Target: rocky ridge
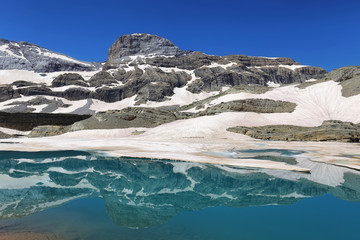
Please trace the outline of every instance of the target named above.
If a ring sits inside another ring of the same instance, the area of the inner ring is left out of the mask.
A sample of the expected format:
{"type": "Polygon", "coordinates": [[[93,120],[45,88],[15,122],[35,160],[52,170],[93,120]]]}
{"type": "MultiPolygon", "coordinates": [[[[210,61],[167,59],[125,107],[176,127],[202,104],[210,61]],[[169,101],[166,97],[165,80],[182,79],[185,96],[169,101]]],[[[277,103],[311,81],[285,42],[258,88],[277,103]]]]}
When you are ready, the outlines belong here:
{"type": "MultiPolygon", "coordinates": [[[[299,83],[298,88],[305,88],[313,84],[333,80],[341,84],[343,97],[351,97],[360,93],[359,67],[355,66],[338,69],[328,74],[322,68],[301,65],[290,58],[271,58],[240,55],[219,56],[209,55],[199,52],[181,50],[170,41],[155,35],[145,34],[122,35],[110,48],[108,58],[102,69],[85,75],[80,72],[96,70],[96,64],[91,68],[77,68],[84,63],[28,43],[18,43],[1,40],[0,52],[8,59],[16,57],[22,59],[33,54],[42,55],[34,58],[38,65],[31,70],[45,72],[40,74],[46,81],[35,81],[20,78],[0,85],[0,98],[1,110],[11,113],[21,112],[25,113],[36,112],[49,113],[64,112],[78,114],[93,114],[91,118],[72,124],[56,124],[52,125],[36,124],[30,136],[46,136],[86,129],[103,129],[137,127],[153,127],[177,120],[230,112],[281,113],[292,113],[296,107],[295,103],[252,97],[248,99],[230,100],[214,105],[210,103],[215,99],[230,94],[240,93],[261,94],[281,85],[299,83]],[[65,67],[41,67],[43,62],[55,60],[65,67]],[[62,60],[73,62],[71,72],[56,72],[70,69],[62,60]],[[98,106],[104,106],[104,110],[115,109],[99,113],[103,108],[98,106]],[[156,107],[158,103],[163,103],[160,108],[156,107]],[[195,99],[186,102],[186,98],[195,99]]],[[[357,137],[349,137],[353,132],[349,133],[345,123],[334,123],[313,131],[333,131],[337,138],[302,133],[310,130],[295,126],[274,127],[276,132],[264,126],[264,130],[237,127],[236,131],[249,135],[254,132],[253,137],[276,140],[275,133],[284,133],[279,139],[296,139],[322,141],[332,140],[347,141],[356,141],[357,137]]],[[[4,61],[0,68],[7,69],[11,66],[5,64],[8,60],[4,61]]],[[[25,65],[18,68],[17,63],[13,67],[22,70],[29,70],[25,65]]]]}
{"type": "MultiPolygon", "coordinates": [[[[193,51],[182,51],[168,40],[155,35],[145,34],[122,35],[110,48],[108,58],[102,70],[96,73],[89,78],[85,78],[77,73],[60,73],[55,77],[42,84],[37,84],[33,82],[20,79],[11,83],[0,85],[0,102],[7,101],[23,97],[42,96],[65,99],[71,101],[91,99],[99,100],[108,103],[113,103],[134,97],[135,105],[146,104],[150,102],[165,102],[175,97],[177,88],[184,94],[198,94],[203,92],[214,93],[221,91],[225,88],[230,88],[242,85],[250,85],[267,86],[273,84],[286,84],[296,82],[300,83],[310,79],[323,77],[326,71],[317,67],[303,66],[289,58],[277,58],[251,57],[243,55],[215,56],[193,51]]],[[[2,45],[4,59],[0,69],[23,69],[39,72],[70,71],[88,71],[96,69],[93,65],[82,65],[79,61],[71,59],[67,62],[61,58],[51,58],[53,53],[48,50],[26,43],[18,43],[2,40],[2,45]],[[32,58],[37,63],[31,68],[21,62],[27,62],[26,57],[32,54],[37,56],[32,58]],[[15,58],[19,60],[16,64],[4,64],[15,58]],[[48,60],[55,61],[56,63],[44,64],[48,60]],[[69,68],[69,62],[74,63],[69,68]]],[[[30,111],[32,109],[16,108],[20,111],[30,111]]]]}
{"type": "Polygon", "coordinates": [[[25,42],[17,42],[11,41],[4,39],[0,39],[0,70],[25,70],[46,73],[44,72],[65,71],[91,71],[95,70],[102,65],[99,63],[92,63],[88,62],[80,61],[59,53],[54,52],[31,43],[25,42]]]}

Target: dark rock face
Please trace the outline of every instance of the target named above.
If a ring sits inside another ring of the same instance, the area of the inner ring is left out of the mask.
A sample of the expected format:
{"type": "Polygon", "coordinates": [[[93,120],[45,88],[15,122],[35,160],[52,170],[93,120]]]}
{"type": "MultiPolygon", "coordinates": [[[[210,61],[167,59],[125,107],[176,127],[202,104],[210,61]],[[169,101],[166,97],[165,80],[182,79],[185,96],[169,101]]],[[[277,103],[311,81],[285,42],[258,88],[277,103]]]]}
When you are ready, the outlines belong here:
{"type": "Polygon", "coordinates": [[[213,62],[223,61],[224,62],[228,63],[228,61],[224,60],[219,56],[207,55],[203,53],[199,52],[190,52],[190,53],[182,55],[183,56],[173,57],[157,57],[145,59],[147,64],[159,67],[168,67],[166,68],[172,67],[172,68],[176,67],[181,69],[192,70],[205,66],[209,65],[213,62]]]}
{"type": "Polygon", "coordinates": [[[143,55],[147,56],[150,55],[161,55],[170,56],[182,54],[183,52],[171,42],[164,38],[155,35],[145,34],[133,34],[129,35],[124,35],[118,38],[115,42],[110,48],[108,54],[108,59],[106,63],[108,67],[113,67],[118,65],[123,60],[130,56],[143,55]]]}
{"type": "Polygon", "coordinates": [[[86,119],[90,117],[89,115],[85,115],[63,114],[58,114],[36,113],[10,113],[0,112],[0,127],[9,128],[18,130],[23,131],[28,131],[32,129],[37,126],[46,125],[60,125],[64,126],[73,124],[75,122],[86,119]]]}
{"type": "Polygon", "coordinates": [[[25,42],[15,42],[2,39],[0,41],[0,69],[7,70],[15,69],[20,70],[28,70],[38,72],[72,71],[89,71],[96,70],[100,65],[96,63],[82,62],[71,58],[62,54],[53,52],[47,49],[40,47],[36,45],[25,42]]]}
{"type": "Polygon", "coordinates": [[[217,67],[211,68],[204,67],[195,70],[195,75],[198,79],[192,83],[188,86],[187,90],[194,93],[199,93],[203,91],[208,91],[206,92],[215,91],[220,91],[223,86],[237,86],[243,84],[252,84],[265,85],[265,80],[261,73],[255,73],[238,69],[235,71],[229,71],[221,67],[217,67]]]}
{"type": "Polygon", "coordinates": [[[103,71],[94,76],[90,80],[90,86],[99,86],[95,91],[91,93],[91,97],[107,102],[115,102],[138,94],[136,99],[139,103],[143,103],[147,101],[162,101],[166,99],[166,96],[171,96],[174,94],[173,89],[176,87],[183,87],[191,78],[191,76],[184,72],[175,72],[167,73],[155,68],[148,68],[144,71],[136,67],[135,67],[134,71],[127,72],[121,69],[114,73],[115,77],[107,72],[103,71]],[[110,86],[115,83],[114,87],[110,86]]]}
{"type": "Polygon", "coordinates": [[[328,141],[351,142],[360,142],[360,124],[354,124],[349,122],[333,121],[324,121],[322,125],[317,127],[305,127],[289,125],[276,125],[256,127],[237,127],[229,128],[228,131],[244,134],[258,139],[268,140],[287,141],[328,141]]]}
{"type": "Polygon", "coordinates": [[[7,85],[0,86],[0,102],[9,100],[11,99],[20,97],[20,95],[15,91],[14,90],[11,86],[7,85]]]}
{"type": "Polygon", "coordinates": [[[305,67],[293,70],[281,67],[244,68],[237,66],[233,66],[227,69],[220,67],[209,68],[205,67],[199,68],[195,70],[195,74],[199,79],[195,81],[188,86],[187,90],[194,93],[199,93],[202,91],[219,91],[224,86],[236,86],[244,84],[254,84],[263,86],[270,82],[282,84],[287,84],[297,82],[303,82],[311,78],[318,78],[323,76],[327,72],[321,68],[313,67],[305,67]]]}
{"type": "Polygon", "coordinates": [[[66,90],[62,93],[61,92],[56,94],[58,96],[64,97],[65,99],[72,100],[81,100],[85,99],[90,98],[91,93],[92,93],[90,90],[82,88],[71,88],[66,90]]]}
{"type": "Polygon", "coordinates": [[[27,87],[36,85],[35,83],[21,80],[17,81],[16,81],[11,84],[17,87],[17,88],[22,87],[27,87]]]}
{"type": "Polygon", "coordinates": [[[260,68],[263,72],[267,73],[268,76],[264,77],[266,81],[271,81],[275,83],[286,84],[297,82],[301,83],[311,78],[319,78],[323,77],[326,72],[324,69],[317,67],[304,67],[293,70],[292,70],[285,68],[280,67],[278,68],[260,68]]]}
{"type": "Polygon", "coordinates": [[[113,76],[109,73],[105,71],[100,71],[90,78],[89,83],[91,87],[99,87],[103,85],[110,85],[114,83],[118,83],[113,76]]]}
{"type": "Polygon", "coordinates": [[[76,85],[86,87],[90,86],[88,85],[80,74],[72,73],[66,73],[58,76],[52,81],[52,86],[55,87],[59,87],[71,85],[76,85]]]}
{"type": "Polygon", "coordinates": [[[293,59],[289,58],[282,57],[278,58],[274,58],[258,57],[242,55],[228,55],[228,56],[223,57],[229,61],[238,63],[248,67],[256,66],[265,67],[263,66],[283,65],[297,65],[300,63],[295,62],[293,59]]]}

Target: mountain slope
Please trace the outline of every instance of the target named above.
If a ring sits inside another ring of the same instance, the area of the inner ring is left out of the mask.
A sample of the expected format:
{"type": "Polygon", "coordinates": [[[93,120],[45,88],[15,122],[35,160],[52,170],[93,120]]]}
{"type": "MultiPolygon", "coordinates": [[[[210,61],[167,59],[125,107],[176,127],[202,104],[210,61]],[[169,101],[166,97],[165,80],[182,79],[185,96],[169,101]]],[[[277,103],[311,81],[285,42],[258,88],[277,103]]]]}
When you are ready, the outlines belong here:
{"type": "Polygon", "coordinates": [[[0,69],[18,69],[16,70],[0,70],[0,82],[4,83],[0,88],[0,110],[10,112],[53,112],[85,114],[112,109],[120,109],[131,106],[153,107],[151,106],[181,106],[213,96],[232,87],[253,85],[274,87],[280,84],[301,83],[311,79],[322,78],[326,72],[321,68],[301,65],[290,58],[277,58],[251,57],[243,55],[217,56],[191,51],[182,51],[168,40],[155,35],[145,34],[132,34],[122,36],[110,47],[108,59],[101,70],[97,70],[89,62],[84,65],[75,60],[23,42],[19,43],[4,41],[2,46],[4,59],[0,69]],[[36,54],[35,63],[30,66],[22,63],[32,59],[28,53],[36,54]],[[64,103],[53,107],[49,107],[54,101],[64,103]],[[44,67],[44,59],[50,62],[44,67]],[[39,96],[46,100],[39,101],[39,96]],[[46,74],[34,73],[39,72],[47,72],[46,74]],[[63,71],[71,71],[71,75],[63,71]]]}
{"type": "Polygon", "coordinates": [[[100,64],[80,61],[59,53],[56,53],[47,49],[38,46],[27,42],[19,42],[9,41],[5,39],[0,39],[0,69],[7,70],[26,70],[38,72],[70,71],[92,71],[98,68],[100,64]]]}

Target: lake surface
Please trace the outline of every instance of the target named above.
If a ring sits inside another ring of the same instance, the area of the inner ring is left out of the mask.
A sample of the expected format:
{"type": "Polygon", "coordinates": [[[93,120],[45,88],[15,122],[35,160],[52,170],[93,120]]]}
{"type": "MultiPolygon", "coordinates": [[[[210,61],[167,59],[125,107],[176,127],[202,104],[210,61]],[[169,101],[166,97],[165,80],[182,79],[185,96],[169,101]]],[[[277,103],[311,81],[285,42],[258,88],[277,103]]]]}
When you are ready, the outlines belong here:
{"type": "MultiPolygon", "coordinates": [[[[0,239],[174,239],[359,239],[358,227],[360,223],[360,172],[354,170],[317,163],[311,163],[314,170],[311,174],[287,171],[255,169],[243,169],[216,165],[144,159],[110,157],[100,153],[75,151],[39,152],[34,153],[22,152],[0,151],[0,239]]],[[[297,163],[291,152],[271,150],[263,152],[254,158],[285,162],[289,164],[297,163]],[[274,157],[274,151],[278,154],[278,158],[274,157]]],[[[238,158],[245,154],[259,154],[255,151],[236,151],[238,158]]]]}

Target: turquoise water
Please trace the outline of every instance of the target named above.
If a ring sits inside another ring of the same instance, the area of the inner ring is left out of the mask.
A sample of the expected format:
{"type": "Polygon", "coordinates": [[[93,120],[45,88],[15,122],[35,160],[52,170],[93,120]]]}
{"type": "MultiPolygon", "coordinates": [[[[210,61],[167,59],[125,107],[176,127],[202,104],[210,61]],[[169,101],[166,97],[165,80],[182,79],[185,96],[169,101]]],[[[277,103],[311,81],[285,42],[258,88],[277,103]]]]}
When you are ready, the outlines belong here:
{"type": "Polygon", "coordinates": [[[35,153],[2,151],[0,155],[0,233],[23,232],[52,232],[64,239],[359,239],[357,228],[360,222],[360,173],[342,168],[334,169],[343,173],[341,183],[335,186],[313,180],[317,179],[310,174],[285,171],[269,171],[231,168],[204,164],[129,158],[114,158],[94,153],[75,151],[41,152],[35,153]]]}

